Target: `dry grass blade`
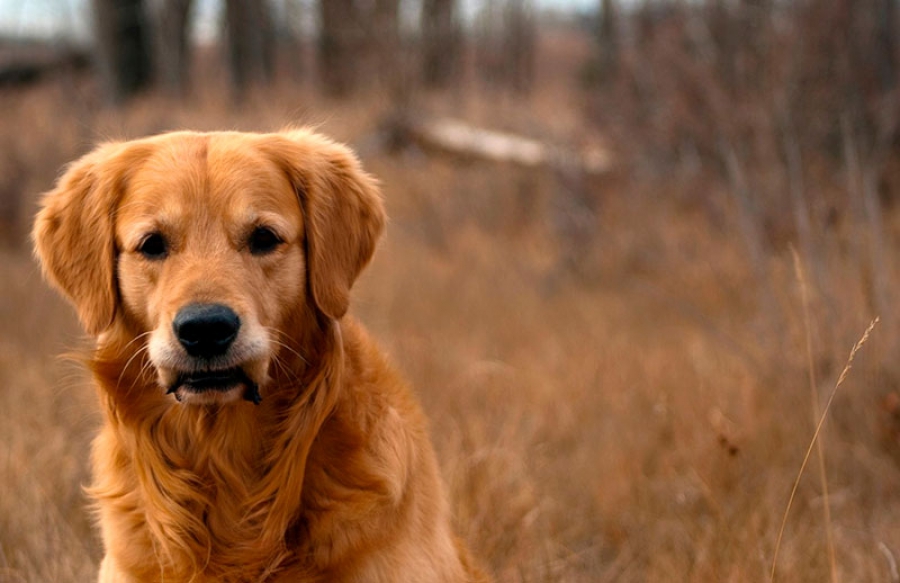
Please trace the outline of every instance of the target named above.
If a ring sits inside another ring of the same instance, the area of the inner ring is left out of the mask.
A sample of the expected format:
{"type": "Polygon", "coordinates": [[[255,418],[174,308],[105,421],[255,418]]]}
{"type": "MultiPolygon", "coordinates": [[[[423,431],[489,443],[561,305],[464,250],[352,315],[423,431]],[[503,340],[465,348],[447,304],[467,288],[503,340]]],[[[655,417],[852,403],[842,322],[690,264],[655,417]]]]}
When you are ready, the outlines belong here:
{"type": "MultiPolygon", "coordinates": [[[[791,250],[796,276],[800,285],[801,299],[802,304],[808,375],[813,419],[814,423],[821,416],[814,364],[811,327],[811,321],[807,283],[799,256],[793,246],[791,250]]],[[[832,583],[837,583],[837,570],[831,514],[831,506],[827,476],[825,454],[821,440],[815,439],[818,461],[819,478],[824,500],[823,511],[826,532],[830,577],[832,583]]]]}
{"type": "Polygon", "coordinates": [[[815,430],[792,488],[776,541],[769,581],[774,583],[776,571],[778,555],[787,521],[801,479],[823,426],[838,389],[842,385],[848,374],[857,353],[868,339],[870,334],[880,319],[876,317],[869,325],[860,339],[851,350],[846,364],[828,398],[815,430]]]}
{"type": "Polygon", "coordinates": [[[900,571],[898,568],[897,562],[888,546],[883,542],[879,542],[877,546],[887,561],[890,575],[890,583],[900,583],[900,571]]]}

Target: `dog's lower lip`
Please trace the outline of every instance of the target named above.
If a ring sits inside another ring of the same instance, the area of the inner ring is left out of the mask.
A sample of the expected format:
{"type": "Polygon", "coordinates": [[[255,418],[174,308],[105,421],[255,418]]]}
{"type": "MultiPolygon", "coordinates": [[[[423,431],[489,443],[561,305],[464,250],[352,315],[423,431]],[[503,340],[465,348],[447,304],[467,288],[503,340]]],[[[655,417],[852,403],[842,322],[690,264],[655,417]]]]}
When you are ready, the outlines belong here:
{"type": "Polygon", "coordinates": [[[179,374],[176,380],[167,390],[167,394],[174,394],[177,400],[181,401],[182,397],[179,391],[184,390],[192,393],[215,392],[227,392],[242,386],[244,390],[243,399],[258,405],[262,401],[257,384],[250,379],[242,369],[237,368],[219,370],[186,372],[179,374]]]}
{"type": "Polygon", "coordinates": [[[251,382],[240,368],[206,371],[196,371],[181,373],[167,392],[172,393],[181,388],[194,391],[207,391],[211,390],[222,391],[230,390],[239,384],[250,384],[251,382]]]}

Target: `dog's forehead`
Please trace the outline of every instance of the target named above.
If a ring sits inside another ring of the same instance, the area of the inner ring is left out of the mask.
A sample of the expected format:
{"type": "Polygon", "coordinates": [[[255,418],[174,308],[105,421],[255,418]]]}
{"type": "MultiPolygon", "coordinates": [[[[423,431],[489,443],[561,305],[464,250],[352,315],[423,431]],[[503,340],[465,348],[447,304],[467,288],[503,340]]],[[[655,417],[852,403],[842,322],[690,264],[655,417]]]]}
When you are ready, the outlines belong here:
{"type": "Polygon", "coordinates": [[[249,140],[231,135],[217,137],[213,134],[178,137],[159,142],[145,161],[134,172],[123,198],[125,214],[131,214],[128,209],[139,215],[163,213],[180,215],[213,212],[220,215],[243,215],[256,212],[272,212],[292,214],[299,211],[299,205],[286,174],[249,140]]]}

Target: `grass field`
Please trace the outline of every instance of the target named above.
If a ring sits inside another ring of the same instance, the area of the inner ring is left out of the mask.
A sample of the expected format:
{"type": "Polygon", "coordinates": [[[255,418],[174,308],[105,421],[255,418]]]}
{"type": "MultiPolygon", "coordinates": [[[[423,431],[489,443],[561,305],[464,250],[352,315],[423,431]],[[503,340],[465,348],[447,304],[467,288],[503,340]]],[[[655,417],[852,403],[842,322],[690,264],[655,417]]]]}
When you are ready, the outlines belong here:
{"type": "MultiPolygon", "coordinates": [[[[61,166],[105,137],[132,137],[174,128],[272,130],[289,123],[315,123],[322,131],[359,147],[367,168],[381,179],[391,222],[377,256],[356,289],[354,310],[413,383],[427,411],[460,531],[501,582],[699,581],[768,581],[782,518],[822,407],[844,369],[850,350],[875,316],[883,317],[857,355],[837,394],[820,438],[825,464],[814,453],[798,488],[780,550],[776,576],[778,581],[898,581],[896,559],[900,553],[900,369],[895,316],[877,312],[872,289],[891,299],[899,281],[890,260],[866,269],[858,250],[871,225],[847,219],[823,234],[815,262],[801,251],[798,271],[788,243],[768,245],[755,256],[742,233],[741,205],[701,169],[688,177],[641,171],[628,153],[641,149],[640,135],[606,138],[618,164],[608,175],[575,182],[557,172],[442,158],[413,150],[390,155],[373,146],[371,137],[390,104],[376,95],[340,103],[329,102],[307,87],[284,82],[237,109],[221,98],[223,83],[212,79],[184,105],[151,94],[119,111],[100,108],[90,81],[72,77],[0,95],[0,196],[8,199],[0,261],[0,582],[82,582],[93,578],[101,551],[82,496],[89,442],[98,422],[94,392],[78,366],[58,356],[83,343],[73,312],[42,281],[25,239],[37,194],[50,187],[61,166]]],[[[421,98],[423,108],[503,129],[574,143],[604,137],[583,119],[583,96],[574,81],[584,47],[567,40],[539,70],[538,90],[526,100],[475,89],[421,98]]],[[[880,251],[889,259],[896,245],[900,214],[885,208],[880,251]]]]}

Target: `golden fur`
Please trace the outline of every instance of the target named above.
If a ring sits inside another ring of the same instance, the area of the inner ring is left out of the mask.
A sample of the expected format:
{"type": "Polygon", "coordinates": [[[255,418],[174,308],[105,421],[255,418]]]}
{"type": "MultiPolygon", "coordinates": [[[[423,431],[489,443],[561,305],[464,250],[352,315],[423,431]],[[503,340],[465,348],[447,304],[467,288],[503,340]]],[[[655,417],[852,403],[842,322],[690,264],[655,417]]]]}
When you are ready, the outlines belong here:
{"type": "Polygon", "coordinates": [[[370,259],[385,220],[377,187],[346,148],[304,129],[274,134],[176,132],[136,141],[104,144],[72,165],[45,197],[34,227],[35,248],[47,278],[71,300],[85,329],[98,340],[88,362],[98,385],[105,422],[93,445],[93,483],[88,491],[95,501],[106,552],[100,571],[100,582],[458,582],[487,580],[451,533],[447,506],[424,417],[412,395],[363,330],[346,315],[351,285],[370,259]],[[243,322],[227,364],[239,366],[247,382],[225,390],[198,392],[177,384],[188,359],[173,336],[173,318],[183,306],[200,302],[228,305],[243,322]],[[277,247],[257,253],[247,238],[259,224],[278,233],[277,247]],[[165,254],[147,254],[148,232],[165,240],[165,254]],[[238,397],[256,385],[263,399],[258,405],[238,397]]]}

